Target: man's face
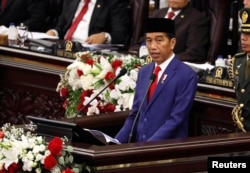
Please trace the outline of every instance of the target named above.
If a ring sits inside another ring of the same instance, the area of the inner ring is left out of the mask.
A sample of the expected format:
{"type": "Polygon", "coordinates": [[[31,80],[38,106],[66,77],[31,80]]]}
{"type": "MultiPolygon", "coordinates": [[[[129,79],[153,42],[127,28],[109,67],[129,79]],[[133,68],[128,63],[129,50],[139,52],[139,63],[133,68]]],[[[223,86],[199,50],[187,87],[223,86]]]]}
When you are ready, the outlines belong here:
{"type": "Polygon", "coordinates": [[[166,34],[167,33],[161,32],[154,32],[150,33],[146,33],[146,45],[148,49],[149,53],[150,57],[151,55],[152,60],[158,64],[160,64],[169,58],[173,54],[173,50],[176,42],[176,39],[175,38],[169,39],[166,34]]]}
{"type": "Polygon", "coordinates": [[[174,10],[179,10],[185,7],[186,5],[187,7],[187,5],[190,0],[167,0],[168,4],[168,6],[172,8],[174,10]]]}
{"type": "Polygon", "coordinates": [[[250,33],[241,33],[241,46],[243,51],[249,53],[250,53],[250,33]]]}
{"type": "Polygon", "coordinates": [[[243,1],[244,7],[245,8],[250,8],[250,0],[245,0],[243,1]]]}

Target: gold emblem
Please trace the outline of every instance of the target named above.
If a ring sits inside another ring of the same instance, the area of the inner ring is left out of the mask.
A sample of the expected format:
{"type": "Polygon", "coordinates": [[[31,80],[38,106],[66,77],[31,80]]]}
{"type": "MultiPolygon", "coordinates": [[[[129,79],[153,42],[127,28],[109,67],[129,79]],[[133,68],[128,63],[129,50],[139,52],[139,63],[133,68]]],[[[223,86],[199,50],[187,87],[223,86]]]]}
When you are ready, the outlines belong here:
{"type": "Polygon", "coordinates": [[[72,41],[68,41],[67,40],[66,45],[65,51],[67,51],[71,52],[72,51],[73,43],[72,41]]]}
{"type": "Polygon", "coordinates": [[[152,60],[151,56],[147,56],[145,60],[147,64],[148,63],[151,63],[152,61],[152,60]]]}
{"type": "Polygon", "coordinates": [[[222,78],[223,70],[223,68],[222,67],[218,67],[216,70],[216,72],[215,77],[218,78],[222,78]]]}
{"type": "Polygon", "coordinates": [[[242,23],[246,23],[248,19],[248,13],[245,11],[243,11],[242,16],[242,23]]]}

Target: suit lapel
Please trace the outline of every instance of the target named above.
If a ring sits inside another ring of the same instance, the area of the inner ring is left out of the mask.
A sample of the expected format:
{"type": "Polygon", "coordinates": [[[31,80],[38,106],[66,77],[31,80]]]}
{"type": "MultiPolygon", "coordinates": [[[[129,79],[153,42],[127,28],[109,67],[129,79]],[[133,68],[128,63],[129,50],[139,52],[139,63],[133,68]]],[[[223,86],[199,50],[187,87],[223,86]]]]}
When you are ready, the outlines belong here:
{"type": "Polygon", "coordinates": [[[190,8],[190,3],[186,8],[182,9],[179,14],[178,14],[174,20],[175,20],[175,24],[178,25],[176,24],[181,24],[183,19],[185,18],[187,13],[188,13],[188,11],[190,8]]]}
{"type": "Polygon", "coordinates": [[[93,25],[96,21],[103,7],[104,3],[104,1],[102,0],[97,0],[94,8],[93,13],[91,17],[91,19],[89,27],[89,32],[91,30],[93,25]]]}

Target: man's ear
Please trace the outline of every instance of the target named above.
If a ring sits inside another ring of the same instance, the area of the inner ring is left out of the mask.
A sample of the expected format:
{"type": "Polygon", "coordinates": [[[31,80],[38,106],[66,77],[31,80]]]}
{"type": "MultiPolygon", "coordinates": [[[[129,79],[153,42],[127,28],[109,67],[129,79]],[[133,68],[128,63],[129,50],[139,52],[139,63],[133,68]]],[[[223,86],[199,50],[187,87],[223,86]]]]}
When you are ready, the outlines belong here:
{"type": "Polygon", "coordinates": [[[172,51],[173,50],[176,44],[176,38],[171,38],[170,41],[172,51]]]}

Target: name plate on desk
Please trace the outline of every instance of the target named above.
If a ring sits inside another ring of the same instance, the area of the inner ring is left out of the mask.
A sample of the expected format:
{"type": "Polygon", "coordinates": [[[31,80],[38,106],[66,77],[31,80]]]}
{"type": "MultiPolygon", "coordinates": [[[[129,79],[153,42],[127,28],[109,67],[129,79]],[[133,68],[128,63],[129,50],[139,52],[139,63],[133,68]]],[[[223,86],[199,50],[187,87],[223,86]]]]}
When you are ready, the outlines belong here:
{"type": "Polygon", "coordinates": [[[57,56],[65,57],[70,58],[75,58],[75,53],[81,51],[83,51],[84,48],[82,47],[81,43],[69,41],[67,39],[66,41],[62,41],[64,42],[58,44],[55,52],[57,56]]]}
{"type": "Polygon", "coordinates": [[[199,72],[200,79],[199,80],[200,83],[204,83],[209,84],[221,86],[231,88],[233,88],[233,82],[229,79],[228,72],[226,67],[215,67],[215,68],[209,71],[207,70],[208,71],[204,71],[206,70],[199,72]]]}

